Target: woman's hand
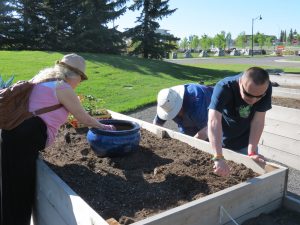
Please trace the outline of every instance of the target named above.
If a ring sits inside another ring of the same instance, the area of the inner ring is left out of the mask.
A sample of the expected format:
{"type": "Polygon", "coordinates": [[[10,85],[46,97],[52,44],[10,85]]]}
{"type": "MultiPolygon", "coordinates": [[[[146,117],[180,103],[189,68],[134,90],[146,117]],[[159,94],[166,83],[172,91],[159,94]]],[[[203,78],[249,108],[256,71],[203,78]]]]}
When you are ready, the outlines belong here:
{"type": "Polygon", "coordinates": [[[102,124],[102,128],[103,130],[112,131],[116,131],[116,127],[114,125],[110,125],[102,124]]]}

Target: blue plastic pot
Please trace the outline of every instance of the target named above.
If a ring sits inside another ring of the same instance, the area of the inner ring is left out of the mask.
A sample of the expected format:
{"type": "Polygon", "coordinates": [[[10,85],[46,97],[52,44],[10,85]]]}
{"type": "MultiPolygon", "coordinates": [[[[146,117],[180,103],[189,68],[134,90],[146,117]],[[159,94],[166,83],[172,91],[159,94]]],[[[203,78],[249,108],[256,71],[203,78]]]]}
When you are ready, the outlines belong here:
{"type": "Polygon", "coordinates": [[[107,131],[94,128],[89,129],[87,136],[87,140],[90,145],[92,149],[98,156],[103,157],[110,157],[121,156],[126,155],[133,152],[137,150],[140,140],[140,126],[136,123],[131,121],[121,120],[109,119],[107,120],[98,120],[104,124],[111,124],[116,127],[116,131],[107,131]]]}

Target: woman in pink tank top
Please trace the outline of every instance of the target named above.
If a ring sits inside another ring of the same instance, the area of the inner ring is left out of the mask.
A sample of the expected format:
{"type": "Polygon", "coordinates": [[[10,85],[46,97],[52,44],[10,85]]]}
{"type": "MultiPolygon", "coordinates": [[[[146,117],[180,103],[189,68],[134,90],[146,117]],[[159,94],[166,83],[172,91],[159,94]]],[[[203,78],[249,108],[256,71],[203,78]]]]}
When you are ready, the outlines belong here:
{"type": "Polygon", "coordinates": [[[33,90],[29,102],[29,110],[32,111],[54,105],[61,104],[61,108],[28,119],[12,130],[2,130],[1,157],[0,189],[1,193],[0,197],[1,205],[0,218],[1,220],[0,225],[29,225],[30,221],[35,192],[36,176],[36,161],[39,151],[52,144],[60,126],[66,122],[68,114],[70,113],[81,122],[88,126],[108,130],[116,129],[111,125],[104,125],[88,114],[81,105],[79,100],[74,90],[81,81],[87,80],[85,73],[85,60],[80,56],[76,54],[68,54],[63,57],[61,61],[57,61],[54,67],[42,70],[33,79],[34,82],[39,82],[51,79],[52,81],[43,82],[36,85],[33,90]]]}

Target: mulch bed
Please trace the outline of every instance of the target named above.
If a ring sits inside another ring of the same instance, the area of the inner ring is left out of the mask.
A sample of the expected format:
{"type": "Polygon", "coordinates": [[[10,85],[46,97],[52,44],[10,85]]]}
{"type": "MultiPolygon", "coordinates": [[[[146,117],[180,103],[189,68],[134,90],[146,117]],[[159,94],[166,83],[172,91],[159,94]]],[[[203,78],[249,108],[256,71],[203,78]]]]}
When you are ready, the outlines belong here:
{"type": "Polygon", "coordinates": [[[49,166],[77,193],[96,211],[105,219],[114,218],[122,224],[130,224],[150,216],[227,188],[242,182],[257,175],[250,169],[229,161],[231,172],[229,177],[219,177],[213,173],[213,164],[210,155],[179,141],[168,138],[161,139],[146,130],[141,130],[141,140],[138,151],[125,157],[101,158],[94,154],[86,140],[86,131],[80,132],[72,128],[65,127],[60,133],[54,145],[42,152],[42,156],[49,166]]]}

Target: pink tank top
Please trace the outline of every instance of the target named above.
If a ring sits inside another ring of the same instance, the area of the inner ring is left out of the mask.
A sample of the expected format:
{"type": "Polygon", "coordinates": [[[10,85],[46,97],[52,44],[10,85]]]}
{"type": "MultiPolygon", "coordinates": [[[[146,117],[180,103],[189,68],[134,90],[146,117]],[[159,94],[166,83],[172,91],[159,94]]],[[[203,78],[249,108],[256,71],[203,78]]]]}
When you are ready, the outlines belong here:
{"type": "MultiPolygon", "coordinates": [[[[46,107],[61,103],[57,100],[56,90],[62,89],[71,88],[71,86],[65,82],[61,81],[51,81],[49,82],[41,83],[36,85],[33,90],[30,97],[29,102],[29,111],[34,111],[46,107]]],[[[48,137],[46,145],[47,146],[51,145],[54,141],[60,127],[62,125],[67,121],[68,113],[69,113],[64,106],[56,110],[39,115],[43,120],[47,126],[47,133],[48,137]]]]}

